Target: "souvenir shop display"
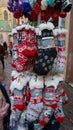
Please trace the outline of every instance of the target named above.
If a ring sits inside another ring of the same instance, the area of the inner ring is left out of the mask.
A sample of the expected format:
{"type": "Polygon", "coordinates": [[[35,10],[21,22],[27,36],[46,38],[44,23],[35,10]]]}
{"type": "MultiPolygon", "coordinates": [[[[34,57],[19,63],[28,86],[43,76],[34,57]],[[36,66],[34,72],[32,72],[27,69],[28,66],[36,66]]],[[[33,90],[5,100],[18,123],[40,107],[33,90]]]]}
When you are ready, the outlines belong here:
{"type": "MultiPolygon", "coordinates": [[[[63,110],[63,105],[67,104],[68,102],[68,98],[63,86],[64,85],[60,82],[64,80],[63,77],[60,72],[56,74],[53,75],[52,72],[54,62],[58,55],[57,48],[65,45],[64,42],[65,39],[63,39],[63,43],[61,43],[58,46],[55,42],[54,29],[54,24],[50,22],[46,22],[48,23],[44,23],[40,24],[37,28],[32,27],[29,25],[23,25],[16,27],[17,32],[16,34],[17,38],[16,36],[15,38],[13,34],[14,43],[13,48],[14,48],[13,57],[13,63],[15,66],[13,65],[14,69],[11,74],[10,96],[12,106],[12,111],[10,121],[10,126],[12,129],[23,130],[29,130],[30,126],[33,130],[39,129],[40,130],[45,129],[46,125],[48,125],[48,124],[52,118],[53,115],[56,121],[56,122],[60,123],[64,121],[65,117],[63,110]],[[29,58],[31,58],[33,62],[33,64],[31,65],[26,63],[29,58]],[[25,56],[23,57],[19,57],[20,55],[25,56]],[[25,63],[23,65],[23,61],[24,59],[25,63]],[[17,62],[19,58],[20,62],[17,62]],[[18,64],[19,68],[16,68],[18,64]],[[17,53],[17,57],[16,57],[16,53],[17,53]],[[14,55],[16,58],[14,59],[14,55]],[[26,62],[25,60],[26,57],[26,62]],[[30,67],[27,66],[29,65],[30,67]]],[[[62,37],[59,36],[59,40],[62,42],[61,39],[62,37]]]]}
{"type": "Polygon", "coordinates": [[[55,20],[57,19],[58,21],[59,16],[63,18],[65,18],[68,12],[71,10],[72,6],[72,1],[70,0],[8,0],[7,5],[8,10],[13,13],[14,18],[18,19],[23,16],[27,17],[29,20],[33,21],[37,21],[39,13],[41,13],[41,20],[46,21],[51,17],[54,21],[55,20]]]}
{"type": "Polygon", "coordinates": [[[65,81],[63,74],[66,62],[66,59],[67,55],[65,41],[67,30],[63,28],[57,28],[55,29],[54,23],[49,21],[50,17],[53,21],[58,20],[59,16],[62,18],[65,18],[72,7],[72,2],[69,0],[16,0],[8,0],[7,5],[8,10],[13,13],[14,18],[18,19],[19,20],[22,16],[27,17],[30,22],[26,24],[19,25],[15,28],[12,30],[13,40],[13,49],[12,60],[11,64],[14,69],[11,74],[10,94],[11,106],[12,111],[10,119],[10,129],[13,130],[31,130],[29,129],[36,130],[54,130],[55,126],[57,130],[59,130],[60,124],[64,121],[65,117],[64,111],[63,110],[63,106],[68,103],[68,97],[65,91],[63,82],[65,81]],[[37,21],[38,19],[39,13],[40,15],[40,24],[36,27],[31,26],[30,23],[32,21],[37,21]]]}

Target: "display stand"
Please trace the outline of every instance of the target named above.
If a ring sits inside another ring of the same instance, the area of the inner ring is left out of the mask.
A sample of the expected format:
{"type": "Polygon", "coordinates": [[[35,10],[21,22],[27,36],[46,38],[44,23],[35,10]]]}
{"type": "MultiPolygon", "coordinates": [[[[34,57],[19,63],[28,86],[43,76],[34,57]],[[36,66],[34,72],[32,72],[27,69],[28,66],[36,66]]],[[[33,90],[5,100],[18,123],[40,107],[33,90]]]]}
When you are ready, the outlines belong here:
{"type": "Polygon", "coordinates": [[[64,70],[66,59],[65,35],[65,33],[64,29],[61,30],[60,28],[55,31],[54,28],[55,28],[52,22],[47,22],[51,17],[53,21],[54,20],[58,20],[59,16],[63,18],[65,18],[68,11],[70,11],[72,4],[70,1],[58,1],[43,1],[45,0],[38,1],[32,2],[34,1],[30,2],[28,0],[24,1],[16,1],[14,0],[14,2],[8,1],[8,9],[13,12],[13,16],[18,19],[24,15],[26,17],[27,15],[28,19],[31,19],[37,21],[37,27],[35,28],[28,24],[21,25],[15,28],[17,32],[16,36],[18,37],[13,37],[16,42],[16,38],[18,42],[13,46],[13,56],[12,67],[14,67],[14,71],[12,71],[11,78],[10,92],[11,106],[12,111],[10,119],[10,125],[12,129],[23,130],[58,130],[65,117],[63,110],[63,105],[67,104],[68,102],[68,98],[63,86],[62,81],[65,79],[62,77],[62,73],[64,70]],[[59,10],[60,5],[61,6],[62,6],[61,10],[59,10]],[[45,21],[42,24],[41,21],[45,21]],[[12,11],[11,8],[11,4],[12,6],[12,11]]]}

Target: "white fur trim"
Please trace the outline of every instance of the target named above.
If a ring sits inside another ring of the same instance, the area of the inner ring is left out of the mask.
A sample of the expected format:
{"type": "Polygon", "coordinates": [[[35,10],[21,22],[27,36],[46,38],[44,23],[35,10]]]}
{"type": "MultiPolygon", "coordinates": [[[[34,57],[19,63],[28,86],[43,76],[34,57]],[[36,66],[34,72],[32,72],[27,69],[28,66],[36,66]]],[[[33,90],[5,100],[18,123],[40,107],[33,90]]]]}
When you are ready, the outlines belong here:
{"type": "Polygon", "coordinates": [[[26,82],[29,82],[31,78],[30,74],[26,74],[25,76],[26,82]]]}
{"type": "Polygon", "coordinates": [[[45,83],[46,87],[53,86],[54,86],[56,90],[57,88],[57,87],[60,81],[63,81],[64,79],[63,75],[57,75],[53,76],[46,76],[45,79],[45,83]]]}
{"type": "Polygon", "coordinates": [[[36,35],[42,36],[41,35],[41,30],[38,28],[35,29],[36,35]]]}
{"type": "Polygon", "coordinates": [[[18,77],[17,78],[17,79],[13,81],[12,82],[10,86],[10,89],[13,93],[14,89],[21,90],[22,90],[25,85],[26,87],[26,81],[27,81],[25,77],[21,78],[20,76],[18,77]]]}
{"type": "Polygon", "coordinates": [[[67,29],[63,28],[56,28],[58,29],[54,29],[53,32],[56,37],[58,34],[66,34],[68,32],[67,29]]]}
{"type": "Polygon", "coordinates": [[[40,24],[39,27],[39,28],[41,31],[45,29],[52,30],[54,29],[54,27],[53,23],[49,22],[46,23],[48,24],[44,23],[40,24]]]}
{"type": "Polygon", "coordinates": [[[39,88],[43,88],[44,87],[43,82],[43,76],[37,76],[37,79],[36,76],[32,76],[30,81],[29,84],[30,89],[39,88]]]}
{"type": "Polygon", "coordinates": [[[42,30],[47,29],[47,24],[43,23],[39,25],[39,28],[42,32],[42,30]]]}
{"type": "Polygon", "coordinates": [[[17,34],[17,32],[16,28],[13,28],[12,30],[12,34],[17,34]]]}
{"type": "Polygon", "coordinates": [[[24,28],[27,30],[32,29],[30,30],[35,31],[35,28],[32,26],[28,24],[27,25],[25,24],[22,25],[16,27],[17,32],[18,31],[23,29],[24,28]]]}
{"type": "Polygon", "coordinates": [[[54,28],[54,24],[51,22],[47,22],[47,29],[49,29],[53,30],[54,28]]]}
{"type": "Polygon", "coordinates": [[[15,77],[14,78],[18,77],[19,73],[15,70],[13,70],[11,74],[11,76],[15,77]]]}
{"type": "Polygon", "coordinates": [[[54,36],[57,36],[58,34],[59,29],[54,29],[53,32],[54,36]]]}

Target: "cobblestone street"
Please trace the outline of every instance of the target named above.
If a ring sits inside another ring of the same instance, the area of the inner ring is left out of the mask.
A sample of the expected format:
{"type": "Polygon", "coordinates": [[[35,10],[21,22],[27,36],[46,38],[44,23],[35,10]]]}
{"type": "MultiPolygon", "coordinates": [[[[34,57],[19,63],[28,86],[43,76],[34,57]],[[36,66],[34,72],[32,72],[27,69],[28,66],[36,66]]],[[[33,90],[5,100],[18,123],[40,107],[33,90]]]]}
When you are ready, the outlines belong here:
{"type": "MultiPolygon", "coordinates": [[[[66,91],[69,99],[69,103],[65,106],[64,107],[64,112],[66,117],[65,120],[61,125],[61,126],[60,130],[73,130],[73,88],[67,84],[65,82],[65,88],[64,88],[66,91]]],[[[10,79],[11,81],[10,77],[12,69],[10,62],[11,64],[11,58],[9,55],[9,57],[5,59],[5,69],[3,72],[1,62],[0,65],[0,80],[5,87],[8,93],[9,93],[10,79]]]]}

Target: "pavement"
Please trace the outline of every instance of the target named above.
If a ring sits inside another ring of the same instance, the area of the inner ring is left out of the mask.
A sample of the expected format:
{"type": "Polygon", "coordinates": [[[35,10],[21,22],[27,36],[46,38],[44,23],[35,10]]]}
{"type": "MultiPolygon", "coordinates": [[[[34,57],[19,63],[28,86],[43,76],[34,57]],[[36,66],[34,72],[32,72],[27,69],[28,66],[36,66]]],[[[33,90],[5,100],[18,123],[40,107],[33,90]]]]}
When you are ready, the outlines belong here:
{"type": "MultiPolygon", "coordinates": [[[[67,94],[69,99],[69,103],[66,105],[65,105],[63,109],[65,114],[65,119],[63,123],[61,123],[61,125],[60,130],[73,130],[73,86],[72,88],[70,84],[69,86],[69,84],[65,82],[64,84],[64,88],[67,94]]],[[[5,87],[9,95],[9,89],[11,78],[10,74],[11,76],[11,72],[13,69],[11,66],[11,61],[12,59],[9,55],[8,58],[5,58],[5,70],[2,69],[2,66],[0,62],[0,80],[5,87]]]]}

